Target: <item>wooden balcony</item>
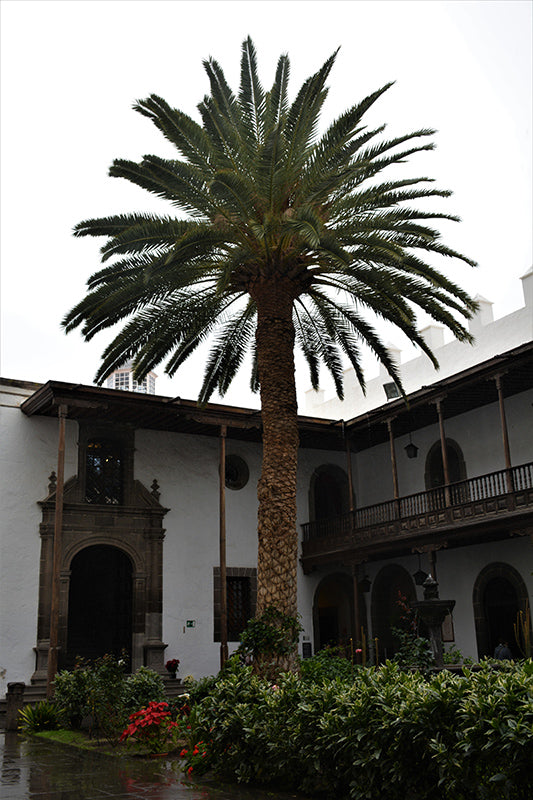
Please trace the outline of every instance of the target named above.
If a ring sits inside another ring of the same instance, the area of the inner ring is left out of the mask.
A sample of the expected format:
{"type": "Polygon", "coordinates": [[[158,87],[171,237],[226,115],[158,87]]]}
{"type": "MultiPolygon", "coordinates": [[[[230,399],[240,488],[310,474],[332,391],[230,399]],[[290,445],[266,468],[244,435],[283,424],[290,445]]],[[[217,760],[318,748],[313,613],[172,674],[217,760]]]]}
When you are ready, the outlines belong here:
{"type": "Polygon", "coordinates": [[[502,470],[438,488],[359,509],[339,517],[303,524],[302,565],[306,573],[317,567],[337,562],[348,564],[360,561],[401,555],[417,549],[436,547],[452,547],[506,538],[510,535],[533,534],[533,461],[507,470],[502,470]]]}

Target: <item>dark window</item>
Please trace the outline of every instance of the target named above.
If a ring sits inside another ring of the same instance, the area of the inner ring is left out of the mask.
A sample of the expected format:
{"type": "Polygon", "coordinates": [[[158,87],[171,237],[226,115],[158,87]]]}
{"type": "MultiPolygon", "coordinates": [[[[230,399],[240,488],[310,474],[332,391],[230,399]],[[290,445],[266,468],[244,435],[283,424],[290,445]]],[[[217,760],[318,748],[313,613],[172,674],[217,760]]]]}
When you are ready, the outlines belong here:
{"type": "Polygon", "coordinates": [[[383,384],[383,386],[387,399],[388,400],[395,399],[400,397],[400,390],[395,382],[392,382],[383,384]]]}
{"type": "Polygon", "coordinates": [[[348,478],[344,470],[335,465],[323,465],[316,470],[311,479],[310,492],[310,518],[316,521],[330,519],[348,513],[350,507],[348,478]]]}
{"type": "MultiPolygon", "coordinates": [[[[253,568],[237,568],[227,567],[226,581],[227,599],[227,638],[229,642],[236,642],[240,641],[241,634],[250,619],[254,617],[256,612],[257,578],[257,570],[253,568]]],[[[219,567],[214,567],[214,641],[221,641],[221,594],[220,571],[219,567]]]]}
{"type": "Polygon", "coordinates": [[[86,457],[86,479],[85,498],[87,502],[98,504],[122,504],[123,476],[123,457],[121,444],[114,441],[100,439],[87,442],[86,457]]]}
{"type": "Polygon", "coordinates": [[[248,577],[227,577],[227,607],[228,629],[228,641],[239,641],[242,632],[251,616],[251,579],[248,577]]]}
{"type": "Polygon", "coordinates": [[[226,487],[233,490],[237,490],[242,488],[247,484],[249,477],[249,469],[245,461],[239,456],[231,454],[227,456],[225,462],[225,483],[226,487]]]}
{"type": "MultiPolygon", "coordinates": [[[[441,443],[438,440],[431,448],[428,454],[426,462],[426,473],[425,477],[426,489],[432,489],[445,485],[441,443]]],[[[446,439],[446,445],[449,475],[450,483],[452,484],[466,479],[466,468],[462,451],[458,444],[452,440],[446,439]]]]}

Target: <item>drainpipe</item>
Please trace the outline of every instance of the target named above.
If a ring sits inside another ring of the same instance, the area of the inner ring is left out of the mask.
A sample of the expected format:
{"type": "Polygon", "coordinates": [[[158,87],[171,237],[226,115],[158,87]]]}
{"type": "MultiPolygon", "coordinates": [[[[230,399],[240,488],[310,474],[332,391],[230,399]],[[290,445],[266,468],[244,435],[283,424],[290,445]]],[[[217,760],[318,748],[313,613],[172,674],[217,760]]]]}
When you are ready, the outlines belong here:
{"type": "Polygon", "coordinates": [[[219,477],[219,535],[220,567],[220,667],[223,667],[228,658],[227,625],[227,592],[226,569],[226,531],[225,508],[225,477],[226,443],[227,425],[221,425],[220,432],[220,454],[219,477]]]}
{"type": "Polygon", "coordinates": [[[47,697],[51,698],[53,694],[53,684],[58,668],[59,625],[60,587],[60,574],[62,550],[62,535],[63,513],[65,443],[65,422],[68,412],[68,405],[61,404],[58,408],[59,430],[57,478],[55,498],[54,540],[53,547],[52,586],[50,617],[50,637],[47,668],[47,697]]]}

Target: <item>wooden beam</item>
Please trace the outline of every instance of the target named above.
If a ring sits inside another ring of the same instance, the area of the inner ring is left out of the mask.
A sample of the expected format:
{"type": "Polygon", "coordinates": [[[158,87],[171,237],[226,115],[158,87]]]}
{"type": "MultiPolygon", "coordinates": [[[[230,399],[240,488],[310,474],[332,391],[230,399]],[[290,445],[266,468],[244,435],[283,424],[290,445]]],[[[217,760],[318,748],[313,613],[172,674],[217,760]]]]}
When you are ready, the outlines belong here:
{"type": "Polygon", "coordinates": [[[226,425],[221,425],[220,432],[220,453],[219,476],[219,549],[220,571],[220,665],[221,670],[228,658],[228,640],[227,607],[226,552],[226,532],[225,509],[225,482],[226,438],[227,430],[226,425]]]}

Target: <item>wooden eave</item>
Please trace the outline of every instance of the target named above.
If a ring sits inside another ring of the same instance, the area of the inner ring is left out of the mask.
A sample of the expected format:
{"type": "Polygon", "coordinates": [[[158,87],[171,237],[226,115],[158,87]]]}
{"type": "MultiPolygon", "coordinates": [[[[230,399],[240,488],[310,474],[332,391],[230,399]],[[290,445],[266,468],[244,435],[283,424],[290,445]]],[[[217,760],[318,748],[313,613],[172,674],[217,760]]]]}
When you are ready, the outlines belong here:
{"type": "MultiPolygon", "coordinates": [[[[411,393],[406,401],[402,398],[387,403],[369,412],[345,422],[299,416],[300,447],[342,451],[345,446],[344,435],[348,436],[351,448],[357,452],[388,441],[387,420],[393,420],[394,436],[401,436],[437,422],[435,402],[441,399],[444,419],[498,401],[494,377],[501,374],[504,397],[508,397],[533,388],[533,343],[528,343],[487,361],[411,393]]],[[[42,385],[20,406],[25,415],[56,417],[59,405],[67,405],[69,419],[80,421],[96,420],[140,428],[198,435],[219,436],[221,424],[226,426],[228,438],[260,443],[262,429],[261,412],[257,410],[211,403],[200,406],[196,401],[55,381],[49,381],[42,385]]]]}

